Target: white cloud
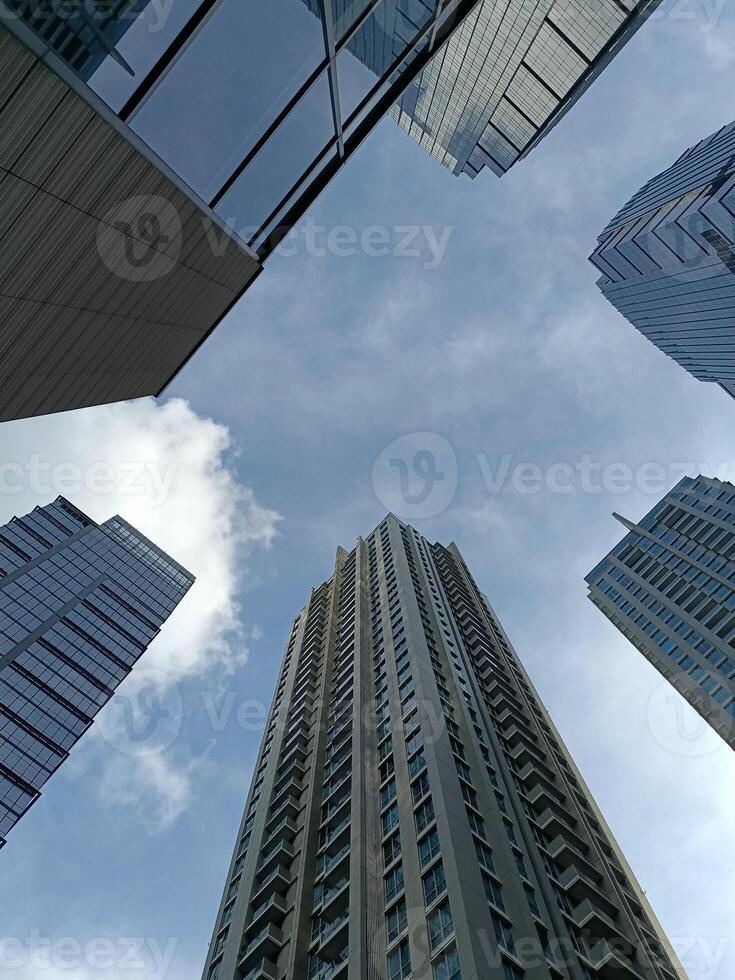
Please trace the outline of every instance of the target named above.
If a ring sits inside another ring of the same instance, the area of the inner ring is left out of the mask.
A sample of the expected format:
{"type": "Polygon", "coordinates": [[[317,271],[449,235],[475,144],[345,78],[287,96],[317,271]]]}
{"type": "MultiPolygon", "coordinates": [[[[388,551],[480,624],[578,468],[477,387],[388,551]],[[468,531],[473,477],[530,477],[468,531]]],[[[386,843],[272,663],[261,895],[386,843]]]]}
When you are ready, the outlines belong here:
{"type": "Polygon", "coordinates": [[[181,723],[177,683],[209,670],[229,671],[245,660],[251,631],[242,622],[236,594],[247,579],[248,559],[258,549],[269,549],[277,533],[278,514],[258,504],[252,489],[238,482],[233,469],[233,449],[227,428],[195,413],[188,403],[178,398],[161,404],[148,399],[20,422],[0,428],[0,523],[64,495],[100,523],[117,512],[197,576],[196,582],[109,706],[101,714],[95,727],[118,752],[100,751],[99,739],[86,738],[71,773],[101,767],[98,783],[101,797],[113,806],[135,807],[147,826],[166,827],[183,811],[191,793],[192,762],[159,754],[175,742],[181,723]],[[169,714],[141,745],[128,735],[145,724],[150,695],[169,714]]]}

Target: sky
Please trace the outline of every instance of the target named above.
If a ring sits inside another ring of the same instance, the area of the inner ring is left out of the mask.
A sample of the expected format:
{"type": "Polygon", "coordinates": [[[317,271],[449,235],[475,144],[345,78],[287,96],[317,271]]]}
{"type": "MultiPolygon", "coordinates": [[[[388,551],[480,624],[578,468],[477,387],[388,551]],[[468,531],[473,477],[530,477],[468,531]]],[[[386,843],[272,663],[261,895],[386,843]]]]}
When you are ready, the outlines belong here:
{"type": "Polygon", "coordinates": [[[697,141],[731,120],[735,54],[734,5],[671,0],[623,51],[566,118],[529,157],[500,181],[488,173],[473,181],[453,177],[385,120],[314,205],[306,221],[163,397],[0,426],[1,522],[63,493],[99,521],[118,511],[197,575],[197,583],[115,698],[2,850],[0,979],[199,980],[288,629],[312,588],[330,576],[336,549],[370,533],[389,509],[433,540],[455,541],[503,623],[692,980],[728,980],[735,975],[735,757],[587,599],[583,578],[623,535],[612,511],[638,520],[684,473],[735,476],[735,405],[719,388],[698,382],[641,337],[601,298],[588,257],[603,226],[640,186],[697,141]],[[160,719],[149,739],[131,745],[122,722],[147,685],[160,701],[160,719]],[[436,479],[425,502],[414,503],[427,459],[436,479]],[[364,232],[376,225],[387,244],[378,255],[364,232]]]}

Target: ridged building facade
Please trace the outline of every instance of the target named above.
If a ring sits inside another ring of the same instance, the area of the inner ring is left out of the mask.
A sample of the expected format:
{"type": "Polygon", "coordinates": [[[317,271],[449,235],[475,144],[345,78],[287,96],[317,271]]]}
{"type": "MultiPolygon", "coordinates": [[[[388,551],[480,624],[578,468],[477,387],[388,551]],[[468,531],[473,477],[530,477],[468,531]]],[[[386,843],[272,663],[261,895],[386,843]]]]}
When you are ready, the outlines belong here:
{"type": "Polygon", "coordinates": [[[456,546],[433,544],[391,516],[350,552],[339,549],[333,576],[313,592],[293,623],[204,970],[205,980],[462,980],[528,980],[612,978],[671,980],[685,976],[641,891],[490,606],[477,587],[456,546]]]}
{"type": "Polygon", "coordinates": [[[686,151],[672,166],[648,182],[611,221],[600,237],[590,262],[603,274],[597,284],[606,298],[649,340],[699,380],[717,383],[735,398],[735,123],[731,123],[686,151]]]}
{"type": "Polygon", "coordinates": [[[735,748],[735,485],[701,476],[683,479],[637,524],[618,516],[629,532],[587,577],[590,599],[673,685],[731,747],[735,748]]]}

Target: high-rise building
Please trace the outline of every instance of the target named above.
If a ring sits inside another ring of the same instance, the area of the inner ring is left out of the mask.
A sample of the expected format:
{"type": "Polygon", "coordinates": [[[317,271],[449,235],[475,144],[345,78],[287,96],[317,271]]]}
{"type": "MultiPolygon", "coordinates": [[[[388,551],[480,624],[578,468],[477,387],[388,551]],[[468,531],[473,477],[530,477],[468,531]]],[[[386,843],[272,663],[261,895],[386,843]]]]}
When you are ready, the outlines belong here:
{"type": "Polygon", "coordinates": [[[699,380],[718,383],[735,398],[735,154],[735,123],[731,123],[686,151],[672,166],[646,184],[617,214],[602,233],[590,261],[603,274],[597,284],[607,299],[646,337],[699,380]]]}
{"type": "Polygon", "coordinates": [[[314,590],[293,623],[217,919],[204,974],[205,980],[364,980],[407,978],[418,980],[530,980],[612,978],[667,980],[685,976],[631,871],[487,600],[479,591],[456,546],[435,545],[391,516],[350,552],[339,549],[333,576],[314,590]]]}
{"type": "Polygon", "coordinates": [[[486,167],[501,177],[515,162],[529,154],[577,101],[656,8],[661,0],[483,0],[402,96],[392,114],[406,132],[455,175],[465,174],[473,178],[486,167]]]}
{"type": "Polygon", "coordinates": [[[109,54],[126,70],[133,71],[116,50],[116,46],[151,0],[73,0],[60,3],[55,0],[6,0],[8,8],[20,17],[52,47],[81,78],[89,79],[109,54]]]}
{"type": "Polygon", "coordinates": [[[615,514],[629,532],[586,578],[590,599],[729,744],[735,749],[735,485],[702,476],[682,479],[637,525],[615,514]]]}
{"type": "Polygon", "coordinates": [[[656,0],[503,0],[199,0],[198,4],[163,5],[137,0],[73,0],[62,5],[33,0],[0,0],[0,51],[4,72],[0,85],[0,301],[2,372],[0,421],[162,392],[257,276],[269,256],[378,123],[400,101],[400,121],[452,170],[475,174],[485,163],[502,172],[521,151],[527,152],[579,96],[655,4],[656,0]]]}
{"type": "Polygon", "coordinates": [[[98,525],[61,496],[56,501],[0,527],[0,847],[8,833],[40,795],[43,786],[65,760],[124,678],[128,675],[194,581],[194,577],[119,516],[98,525]]]}

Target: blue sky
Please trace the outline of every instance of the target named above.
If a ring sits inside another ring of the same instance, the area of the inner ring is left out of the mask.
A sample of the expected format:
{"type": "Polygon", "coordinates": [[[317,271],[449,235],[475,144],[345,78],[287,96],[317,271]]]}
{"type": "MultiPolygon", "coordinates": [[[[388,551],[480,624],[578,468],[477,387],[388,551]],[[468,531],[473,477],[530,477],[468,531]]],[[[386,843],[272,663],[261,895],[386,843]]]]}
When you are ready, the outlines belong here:
{"type": "Polygon", "coordinates": [[[24,477],[2,500],[2,521],[63,491],[100,520],[119,510],[199,575],[196,587],[141,664],[169,713],[142,757],[132,754],[113,711],[80,746],[2,851],[4,947],[0,976],[187,980],[199,978],[260,737],[254,702],[269,703],[287,631],[311,587],[330,575],[335,548],[370,532],[390,506],[432,539],[456,541],[506,628],[693,980],[735,977],[735,756],[664,687],[659,676],[586,599],[583,577],[623,534],[611,511],[638,519],[685,470],[735,475],[735,405],[721,390],[695,381],[637,334],[600,296],[588,258],[600,229],[641,184],[695,142],[732,119],[735,10],[715,3],[696,5],[678,1],[649,23],[541,146],[505,178],[454,179],[386,120],[312,208],[311,224],[269,261],[264,274],[173,385],[166,399],[2,426],[2,460],[19,464],[24,477]],[[447,479],[424,511],[400,498],[397,469],[384,465],[386,446],[409,462],[424,448],[435,452],[447,479]],[[412,254],[369,255],[346,244],[374,225],[387,229],[389,252],[405,251],[406,226],[418,226],[412,254]],[[111,485],[92,482],[89,470],[101,464],[114,468],[111,485]],[[334,249],[308,255],[307,236],[321,246],[331,229],[334,249]],[[428,242],[449,240],[440,263],[428,242]]]}

